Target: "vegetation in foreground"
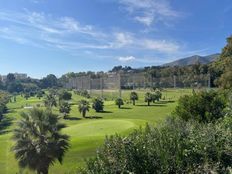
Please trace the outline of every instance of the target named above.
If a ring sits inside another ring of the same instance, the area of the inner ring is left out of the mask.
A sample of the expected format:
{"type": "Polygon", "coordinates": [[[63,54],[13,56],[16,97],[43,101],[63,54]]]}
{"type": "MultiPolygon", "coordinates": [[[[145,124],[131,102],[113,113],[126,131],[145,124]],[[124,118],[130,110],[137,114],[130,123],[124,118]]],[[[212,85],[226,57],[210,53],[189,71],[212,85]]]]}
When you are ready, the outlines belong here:
{"type": "Polygon", "coordinates": [[[232,149],[231,142],[232,140],[231,129],[227,129],[222,122],[215,124],[209,124],[205,125],[194,121],[184,121],[173,118],[169,118],[161,127],[147,126],[144,131],[143,129],[135,131],[128,136],[124,137],[118,135],[106,138],[105,142],[102,148],[98,150],[96,156],[86,162],[86,167],[78,172],[85,174],[98,174],[133,173],[137,174],[144,173],[206,173],[219,173],[224,174],[229,173],[232,166],[232,154],[231,156],[232,149]]]}
{"type": "MultiPolygon", "coordinates": [[[[83,166],[84,159],[94,156],[96,148],[102,145],[105,135],[111,135],[118,133],[121,135],[126,135],[133,130],[142,126],[147,122],[153,123],[157,123],[163,120],[174,108],[176,104],[174,101],[178,99],[180,95],[191,94],[191,90],[185,89],[178,90],[168,89],[163,91],[163,93],[166,97],[167,101],[162,100],[153,104],[148,108],[144,100],[145,91],[136,91],[140,99],[136,102],[136,106],[129,102],[130,98],[130,91],[122,91],[122,97],[126,104],[120,109],[115,105],[114,101],[107,99],[111,97],[111,92],[103,93],[107,100],[104,100],[104,112],[97,112],[93,109],[90,108],[86,118],[83,118],[81,113],[78,110],[78,101],[83,99],[88,101],[92,105],[92,99],[87,99],[73,93],[72,91],[72,99],[69,101],[64,101],[69,103],[71,107],[70,113],[66,115],[66,119],[62,119],[65,113],[59,113],[60,107],[46,107],[52,110],[54,114],[60,114],[60,123],[64,123],[68,126],[62,130],[62,133],[70,136],[70,147],[63,159],[63,165],[61,165],[57,162],[49,167],[49,173],[55,173],[59,174],[68,173],[75,173],[77,167],[83,166]],[[173,99],[173,102],[169,101],[173,99]]],[[[36,97],[31,97],[26,100],[24,96],[18,95],[16,97],[16,101],[13,101],[7,104],[9,113],[3,115],[5,119],[11,119],[10,124],[8,125],[4,124],[4,128],[1,132],[0,141],[5,146],[0,146],[0,165],[1,169],[0,173],[6,174],[7,173],[34,173],[27,169],[20,169],[14,157],[14,153],[10,150],[14,144],[12,137],[12,130],[16,128],[16,124],[22,117],[18,114],[22,112],[29,113],[27,108],[39,106],[42,109],[46,109],[44,102],[48,93],[47,90],[43,100],[36,97]]],[[[59,95],[55,95],[57,101],[59,95]]]]}
{"type": "Polygon", "coordinates": [[[128,136],[122,136],[118,135],[107,137],[102,148],[98,150],[96,156],[86,162],[86,168],[82,168],[79,172],[84,174],[88,174],[92,173],[96,174],[133,173],[137,174],[144,173],[218,173],[223,174],[231,172],[232,162],[232,131],[231,127],[232,123],[232,115],[223,113],[226,107],[224,99],[218,95],[221,95],[214,91],[207,92],[205,91],[189,96],[185,96],[180,99],[177,107],[174,113],[177,116],[168,118],[162,126],[153,126],[149,125],[144,129],[136,130],[128,136]]]}

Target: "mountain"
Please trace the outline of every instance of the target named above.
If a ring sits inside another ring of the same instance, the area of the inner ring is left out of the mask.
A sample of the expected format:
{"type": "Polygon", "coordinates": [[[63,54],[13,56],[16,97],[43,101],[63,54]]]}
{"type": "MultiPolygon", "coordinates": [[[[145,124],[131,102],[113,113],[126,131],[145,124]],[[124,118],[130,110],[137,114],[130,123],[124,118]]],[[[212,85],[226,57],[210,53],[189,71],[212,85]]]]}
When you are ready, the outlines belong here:
{"type": "Polygon", "coordinates": [[[206,56],[202,56],[196,55],[189,57],[184,58],[168,63],[167,63],[162,66],[172,66],[170,67],[177,66],[185,66],[195,64],[199,62],[201,64],[207,64],[216,60],[220,55],[221,54],[216,53],[218,54],[214,54],[206,56]]]}

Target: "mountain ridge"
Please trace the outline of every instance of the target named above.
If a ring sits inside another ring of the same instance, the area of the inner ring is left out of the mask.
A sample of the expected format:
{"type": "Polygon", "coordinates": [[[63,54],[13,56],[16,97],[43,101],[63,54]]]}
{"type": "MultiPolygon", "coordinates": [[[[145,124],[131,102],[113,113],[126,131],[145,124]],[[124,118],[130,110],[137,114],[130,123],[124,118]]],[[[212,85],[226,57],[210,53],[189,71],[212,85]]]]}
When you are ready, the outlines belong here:
{"type": "Polygon", "coordinates": [[[164,66],[168,66],[172,67],[177,66],[186,66],[195,64],[199,62],[201,64],[206,64],[210,63],[214,61],[218,58],[219,58],[220,54],[218,53],[214,53],[216,54],[213,54],[205,56],[194,55],[189,57],[178,59],[174,61],[161,65],[164,66]]]}

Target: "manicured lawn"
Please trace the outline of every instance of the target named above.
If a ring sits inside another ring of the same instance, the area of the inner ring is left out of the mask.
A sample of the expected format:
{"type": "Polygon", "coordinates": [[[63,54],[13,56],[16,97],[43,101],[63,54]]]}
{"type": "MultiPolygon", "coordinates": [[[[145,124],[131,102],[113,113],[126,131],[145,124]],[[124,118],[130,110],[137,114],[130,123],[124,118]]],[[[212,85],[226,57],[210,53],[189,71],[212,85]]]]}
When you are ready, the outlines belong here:
{"type": "MultiPolygon", "coordinates": [[[[117,97],[117,93],[113,91],[104,91],[104,97],[106,98],[104,112],[102,113],[97,113],[91,109],[87,116],[90,118],[83,119],[77,109],[77,101],[84,98],[73,94],[72,104],[72,110],[70,114],[70,119],[64,120],[63,118],[61,122],[65,122],[67,126],[63,131],[65,133],[69,135],[71,139],[71,147],[64,158],[63,165],[57,163],[51,167],[49,172],[57,174],[72,173],[76,171],[77,167],[83,166],[84,159],[85,159],[94,155],[97,147],[99,147],[103,142],[106,135],[112,135],[116,133],[127,135],[132,130],[143,126],[147,123],[156,124],[160,122],[173,111],[176,105],[176,100],[182,95],[191,93],[191,90],[185,89],[174,90],[172,89],[168,89],[163,92],[163,100],[148,107],[144,101],[145,90],[137,91],[139,95],[139,101],[136,102],[136,106],[134,106],[130,103],[129,98],[130,91],[122,91],[122,98],[126,101],[124,106],[119,110],[112,100],[117,97]]],[[[42,105],[43,101],[36,98],[31,98],[26,100],[20,96],[17,96],[17,103],[8,103],[9,112],[5,117],[5,122],[4,126],[0,126],[0,174],[10,174],[19,173],[20,169],[19,169],[13,153],[10,151],[13,144],[12,138],[12,129],[14,129],[16,121],[20,119],[20,112],[25,111],[24,106],[38,105],[38,104],[42,105]]],[[[96,96],[100,95],[100,91],[93,91],[92,95],[96,96]]],[[[33,172],[26,170],[25,173],[33,173],[33,172]]],[[[59,112],[55,107],[54,112],[59,112]]]]}

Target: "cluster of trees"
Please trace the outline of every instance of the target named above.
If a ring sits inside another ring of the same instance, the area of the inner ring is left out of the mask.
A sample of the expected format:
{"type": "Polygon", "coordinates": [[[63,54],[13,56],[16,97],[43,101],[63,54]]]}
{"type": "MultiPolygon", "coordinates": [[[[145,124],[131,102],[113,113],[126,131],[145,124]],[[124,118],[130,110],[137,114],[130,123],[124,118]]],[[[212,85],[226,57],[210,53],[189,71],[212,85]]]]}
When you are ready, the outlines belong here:
{"type": "Polygon", "coordinates": [[[147,105],[150,106],[150,102],[156,103],[155,102],[160,100],[162,96],[162,94],[160,90],[157,90],[153,93],[147,92],[145,95],[145,102],[147,102],[147,105]]]}
{"type": "Polygon", "coordinates": [[[229,173],[229,171],[232,166],[232,144],[231,146],[232,137],[231,133],[232,129],[232,115],[224,113],[226,106],[224,96],[214,91],[205,91],[189,96],[185,96],[179,101],[179,105],[177,106],[173,116],[168,118],[166,122],[157,127],[149,125],[144,129],[137,130],[125,137],[118,135],[107,137],[102,148],[98,149],[96,156],[86,162],[86,167],[78,171],[81,173],[113,173],[197,173],[229,173]],[[199,98],[198,102],[195,98],[199,98]]]}
{"type": "Polygon", "coordinates": [[[216,82],[217,84],[225,89],[231,89],[232,87],[232,36],[231,36],[227,38],[227,42],[226,46],[222,49],[222,53],[221,54],[220,59],[212,64],[212,68],[216,71],[217,74],[219,74],[219,77],[216,82]]]}
{"type": "Polygon", "coordinates": [[[56,91],[58,90],[51,90],[45,95],[44,100],[44,105],[49,109],[51,109],[53,107],[58,107],[59,105],[59,112],[64,115],[62,116],[66,119],[71,110],[71,105],[69,101],[70,100],[72,99],[72,93],[71,93],[67,91],[62,89],[63,90],[56,91]]]}
{"type": "Polygon", "coordinates": [[[74,93],[78,95],[82,96],[86,98],[91,98],[91,97],[87,90],[75,90],[74,93]]]}
{"type": "Polygon", "coordinates": [[[4,82],[0,81],[0,89],[3,90],[7,91],[10,93],[19,93],[23,94],[28,97],[37,95],[38,92],[42,90],[40,89],[57,88],[62,87],[62,85],[59,80],[56,76],[51,74],[44,78],[40,80],[28,78],[26,79],[22,79],[20,80],[15,78],[14,74],[10,73],[7,76],[6,81],[3,83],[4,82]]]}
{"type": "MultiPolygon", "coordinates": [[[[162,97],[162,93],[161,91],[156,89],[154,92],[147,92],[144,97],[144,101],[148,103],[147,104],[149,107],[151,102],[155,103],[155,102],[160,100],[162,97]]],[[[136,93],[138,92],[132,91],[130,94],[130,99],[132,102],[134,106],[135,104],[135,103],[139,98],[138,94],[136,93]]],[[[118,107],[120,109],[123,104],[124,106],[124,102],[123,99],[119,97],[119,99],[118,97],[115,101],[115,103],[118,107]]]]}
{"type": "Polygon", "coordinates": [[[4,92],[1,92],[0,90],[0,123],[3,117],[3,114],[7,112],[7,108],[6,105],[9,101],[10,98],[8,94],[4,92]]]}

